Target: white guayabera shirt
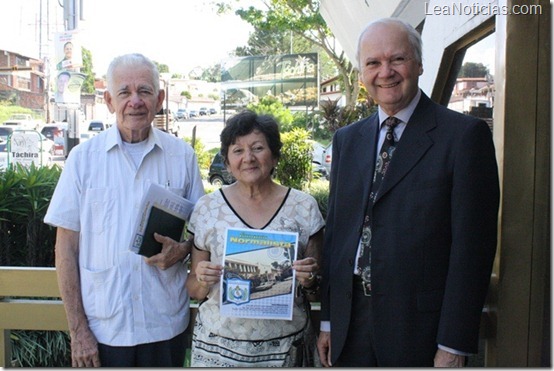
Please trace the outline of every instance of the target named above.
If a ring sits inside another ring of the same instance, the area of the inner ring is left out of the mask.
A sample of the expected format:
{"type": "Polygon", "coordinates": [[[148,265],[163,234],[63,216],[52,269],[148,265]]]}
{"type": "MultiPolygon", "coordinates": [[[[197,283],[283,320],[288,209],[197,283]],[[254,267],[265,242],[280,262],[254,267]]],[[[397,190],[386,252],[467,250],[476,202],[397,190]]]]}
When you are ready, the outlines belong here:
{"type": "Polygon", "coordinates": [[[185,265],[177,264],[164,271],[144,263],[144,257],[129,251],[130,242],[141,199],[151,183],[156,183],[164,186],[195,203],[204,193],[201,177],[193,149],[182,140],[153,128],[145,144],[145,151],[137,167],[130,156],[125,150],[116,125],[71,150],[53,196],[44,223],[80,232],[79,253],[79,265],[83,303],[90,327],[99,342],[113,346],[129,346],[169,339],[185,331],[189,321],[189,297],[184,286],[187,274],[185,265]]]}

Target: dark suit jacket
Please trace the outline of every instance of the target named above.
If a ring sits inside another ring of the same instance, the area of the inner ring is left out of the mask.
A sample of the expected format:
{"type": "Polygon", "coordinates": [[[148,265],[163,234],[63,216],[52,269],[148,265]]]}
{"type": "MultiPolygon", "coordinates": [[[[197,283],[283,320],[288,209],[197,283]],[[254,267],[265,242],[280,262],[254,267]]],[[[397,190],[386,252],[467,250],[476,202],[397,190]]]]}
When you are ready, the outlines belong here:
{"type": "MultiPolygon", "coordinates": [[[[498,172],[491,132],[484,121],[449,110],[433,102],[423,94],[397,146],[373,209],[372,240],[372,300],[377,354],[384,366],[410,366],[431,365],[438,343],[457,350],[477,353],[480,316],[488,287],[496,249],[499,196],[498,172]]],[[[331,320],[331,340],[332,362],[336,361],[343,348],[351,315],[352,278],[363,218],[374,168],[378,130],[378,114],[342,128],[334,134],[329,203],[324,249],[321,320],[331,320]]]]}

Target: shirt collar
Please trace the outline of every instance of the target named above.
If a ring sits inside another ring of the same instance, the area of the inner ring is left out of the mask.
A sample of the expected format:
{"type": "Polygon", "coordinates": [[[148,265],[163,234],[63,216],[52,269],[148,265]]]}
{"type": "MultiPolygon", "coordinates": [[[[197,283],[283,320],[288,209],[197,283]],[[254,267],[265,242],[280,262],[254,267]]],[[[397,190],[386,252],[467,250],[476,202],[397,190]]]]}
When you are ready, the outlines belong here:
{"type": "MultiPolygon", "coordinates": [[[[403,122],[407,124],[409,120],[416,108],[421,96],[421,91],[422,90],[418,89],[416,94],[407,106],[395,114],[394,116],[403,122]]],[[[380,128],[383,122],[390,116],[384,112],[379,105],[378,110],[380,128]]]]}
{"type": "MultiPolygon", "coordinates": [[[[106,148],[104,148],[108,151],[116,146],[123,148],[123,141],[120,132],[117,127],[117,123],[107,130],[106,148]]],[[[163,146],[159,137],[159,133],[153,128],[151,128],[147,140],[147,147],[149,151],[155,146],[157,146],[163,150],[163,146]]]]}

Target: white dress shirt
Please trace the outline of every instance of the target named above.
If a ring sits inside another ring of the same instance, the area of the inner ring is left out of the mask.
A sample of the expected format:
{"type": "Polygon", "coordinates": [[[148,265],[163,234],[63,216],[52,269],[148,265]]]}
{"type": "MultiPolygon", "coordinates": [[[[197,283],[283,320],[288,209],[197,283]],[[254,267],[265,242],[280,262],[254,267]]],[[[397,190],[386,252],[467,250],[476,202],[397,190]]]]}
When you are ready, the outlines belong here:
{"type": "Polygon", "coordinates": [[[194,203],[205,194],[194,150],[183,141],[153,128],[144,146],[144,152],[137,167],[125,149],[118,128],[114,126],[71,150],[53,196],[44,223],[79,232],[79,265],[83,303],[90,327],[99,342],[113,346],[132,346],[138,344],[167,340],[183,332],[189,323],[189,297],[185,287],[187,273],[185,265],[177,264],[166,270],[144,264],[144,257],[129,250],[141,200],[151,183],[155,183],[165,186],[194,203]]]}

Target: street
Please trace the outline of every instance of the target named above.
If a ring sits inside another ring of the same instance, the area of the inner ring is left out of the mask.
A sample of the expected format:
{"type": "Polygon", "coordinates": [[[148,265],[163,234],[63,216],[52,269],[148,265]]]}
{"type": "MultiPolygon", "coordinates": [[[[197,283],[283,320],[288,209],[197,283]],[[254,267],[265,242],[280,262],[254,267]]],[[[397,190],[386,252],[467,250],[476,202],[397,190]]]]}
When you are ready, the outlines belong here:
{"type": "Polygon", "coordinates": [[[200,116],[184,121],[180,121],[176,123],[179,127],[179,137],[183,138],[186,137],[192,137],[194,129],[196,128],[196,138],[201,140],[205,147],[206,151],[211,149],[220,147],[220,134],[223,128],[223,114],[216,114],[209,116],[200,116]]]}
{"type": "Polygon", "coordinates": [[[269,289],[261,291],[252,292],[250,298],[252,300],[264,298],[273,296],[289,294],[292,289],[292,280],[287,280],[283,281],[276,281],[274,285],[269,289]]]}

